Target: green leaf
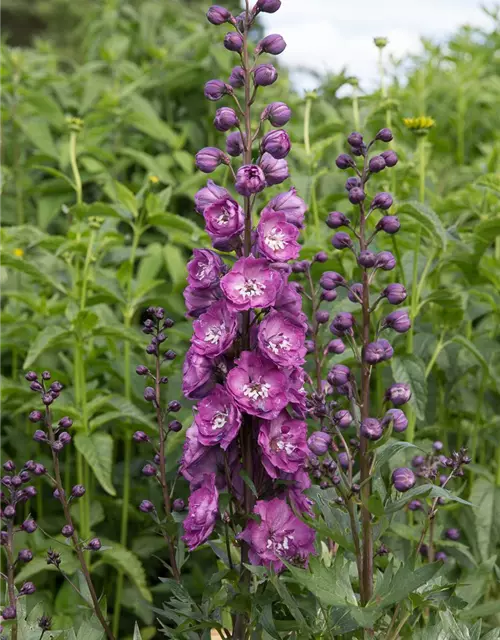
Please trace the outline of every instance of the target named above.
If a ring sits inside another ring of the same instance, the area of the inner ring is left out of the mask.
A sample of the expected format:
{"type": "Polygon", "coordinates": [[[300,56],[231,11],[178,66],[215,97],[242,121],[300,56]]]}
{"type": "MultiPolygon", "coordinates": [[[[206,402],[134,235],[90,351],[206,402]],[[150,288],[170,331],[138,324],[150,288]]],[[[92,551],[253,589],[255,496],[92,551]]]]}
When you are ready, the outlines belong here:
{"type": "Polygon", "coordinates": [[[105,638],[105,634],[97,618],[98,617],[93,616],[91,620],[84,620],[81,625],[78,631],[77,640],[101,640],[105,638]]]}
{"type": "Polygon", "coordinates": [[[65,288],[53,278],[51,278],[44,273],[43,270],[27,261],[25,258],[18,258],[4,251],[0,252],[0,259],[2,266],[15,269],[32,277],[35,281],[43,284],[53,289],[57,289],[66,295],[67,293],[65,288]]]}
{"type": "Polygon", "coordinates": [[[166,265],[174,288],[176,288],[184,285],[186,278],[186,260],[181,250],[176,246],[172,244],[167,244],[164,248],[164,256],[166,265]]]}
{"type": "Polygon", "coordinates": [[[500,173],[488,173],[490,174],[485,174],[478,178],[475,182],[476,185],[490,189],[500,194],[500,173]]]}
{"type": "Polygon", "coordinates": [[[341,555],[337,555],[333,567],[327,568],[318,558],[312,557],[310,561],[308,570],[303,570],[286,563],[288,568],[297,582],[304,586],[322,602],[327,605],[336,606],[357,606],[357,601],[349,578],[348,563],[341,555]]]}
{"type": "Polygon", "coordinates": [[[44,120],[40,119],[28,119],[22,118],[17,121],[21,129],[32,144],[45,154],[55,159],[59,159],[59,154],[52,137],[48,123],[44,120]]]}
{"type": "Polygon", "coordinates": [[[493,217],[482,221],[475,225],[473,238],[475,253],[479,254],[483,253],[486,248],[495,242],[495,238],[500,235],[500,217],[493,217]]]}
{"type": "Polygon", "coordinates": [[[138,210],[136,198],[135,196],[126,186],[119,182],[115,181],[113,184],[117,200],[124,206],[126,210],[133,214],[136,218],[138,215],[138,210]]]}
{"type": "Polygon", "coordinates": [[[385,506],[385,513],[388,515],[396,512],[403,508],[405,505],[415,498],[419,496],[430,493],[432,486],[429,484],[423,484],[415,487],[404,493],[402,497],[397,499],[393,501],[388,501],[385,506]]]}
{"type": "Polygon", "coordinates": [[[377,450],[375,459],[374,470],[375,471],[381,468],[385,464],[389,462],[392,458],[402,451],[411,448],[419,449],[421,451],[425,451],[412,443],[401,441],[393,441],[388,443],[383,447],[377,450]]]}
{"type": "Polygon", "coordinates": [[[446,231],[441,222],[436,212],[426,205],[414,200],[410,201],[403,201],[398,204],[397,211],[398,215],[407,214],[422,224],[424,230],[430,237],[432,241],[437,243],[445,251],[447,244],[447,236],[446,231]]]}
{"type": "Polygon", "coordinates": [[[73,190],[76,189],[75,185],[70,178],[60,171],[52,167],[43,165],[33,165],[32,169],[37,169],[55,177],[64,180],[73,190]]]}
{"type": "Polygon", "coordinates": [[[91,468],[102,487],[108,494],[115,496],[116,492],[112,483],[113,453],[113,439],[111,435],[106,433],[94,433],[89,436],[82,433],[77,433],[74,438],[74,442],[77,449],[83,456],[91,468]]]}
{"type": "Polygon", "coordinates": [[[484,562],[491,556],[490,551],[492,544],[492,537],[494,521],[495,507],[495,489],[494,485],[483,478],[476,478],[473,484],[470,499],[475,506],[474,511],[475,532],[479,551],[481,558],[484,562]]]}
{"type": "Polygon", "coordinates": [[[459,333],[452,338],[452,342],[459,344],[469,351],[478,361],[481,366],[486,370],[488,370],[488,364],[484,357],[473,343],[464,336],[459,333]]]}
{"type": "Polygon", "coordinates": [[[176,147],[180,140],[171,127],[164,122],[157,114],[150,102],[135,93],[127,98],[127,111],[125,120],[131,125],[155,139],[165,142],[172,147],[176,147]]]}
{"type": "Polygon", "coordinates": [[[145,342],[143,338],[139,332],[131,327],[127,327],[116,324],[112,325],[102,325],[97,327],[94,334],[99,337],[106,337],[113,338],[117,340],[125,340],[140,348],[144,348],[145,342]]]}
{"type": "Polygon", "coordinates": [[[422,359],[414,355],[395,356],[392,361],[392,369],[395,380],[399,383],[403,382],[409,384],[412,392],[412,396],[410,402],[414,407],[418,419],[425,420],[425,410],[427,402],[427,385],[425,375],[425,365],[422,359]]]}
{"type": "Polygon", "coordinates": [[[101,538],[103,546],[110,547],[99,553],[99,563],[105,563],[114,567],[117,571],[120,570],[124,572],[139,591],[142,597],[148,602],[152,602],[152,597],[149,589],[147,585],[146,575],[142,564],[138,557],[132,552],[123,546],[112,540],[101,538]]]}
{"type": "Polygon", "coordinates": [[[249,475],[245,469],[241,469],[239,473],[245,483],[250,489],[253,495],[257,498],[258,498],[258,493],[256,489],[255,485],[249,475]]]}
{"type": "Polygon", "coordinates": [[[430,581],[442,567],[442,563],[433,563],[424,565],[416,569],[412,568],[411,563],[404,563],[398,570],[394,576],[388,588],[388,592],[384,595],[378,593],[374,599],[374,603],[381,607],[387,607],[402,601],[407,598],[410,594],[430,581]]]}
{"type": "Polygon", "coordinates": [[[60,349],[65,340],[67,340],[71,335],[71,333],[59,327],[53,325],[49,325],[38,334],[31,345],[22,368],[27,369],[31,367],[43,352],[57,345],[60,349]]]}

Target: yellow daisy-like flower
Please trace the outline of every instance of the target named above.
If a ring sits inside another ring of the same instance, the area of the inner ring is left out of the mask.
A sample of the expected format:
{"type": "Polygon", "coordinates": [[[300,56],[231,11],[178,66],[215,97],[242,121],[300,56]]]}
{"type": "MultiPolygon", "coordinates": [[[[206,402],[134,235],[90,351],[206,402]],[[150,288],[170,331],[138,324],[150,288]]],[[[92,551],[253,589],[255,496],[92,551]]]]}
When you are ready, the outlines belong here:
{"type": "Polygon", "coordinates": [[[406,128],[412,131],[418,135],[423,135],[427,134],[430,129],[436,125],[435,121],[433,118],[426,116],[421,116],[417,117],[412,117],[404,118],[403,122],[406,128]]]}
{"type": "Polygon", "coordinates": [[[13,252],[14,256],[21,258],[24,256],[24,250],[20,248],[15,248],[13,252]]]}
{"type": "Polygon", "coordinates": [[[149,176],[149,180],[152,184],[156,184],[159,183],[159,178],[157,176],[153,175],[151,176],[149,176]]]}

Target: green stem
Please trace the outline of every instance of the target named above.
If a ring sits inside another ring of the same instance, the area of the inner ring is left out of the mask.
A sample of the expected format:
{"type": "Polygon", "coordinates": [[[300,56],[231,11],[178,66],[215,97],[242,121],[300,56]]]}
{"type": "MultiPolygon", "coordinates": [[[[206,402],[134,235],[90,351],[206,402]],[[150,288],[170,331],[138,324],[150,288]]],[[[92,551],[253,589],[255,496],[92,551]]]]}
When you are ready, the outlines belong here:
{"type": "Polygon", "coordinates": [[[313,100],[310,96],[306,98],[304,117],[304,145],[308,163],[309,172],[311,183],[311,209],[313,214],[315,234],[318,240],[320,236],[320,224],[316,190],[316,181],[313,175],[312,158],[312,152],[310,142],[310,120],[313,100]]]}
{"type": "Polygon", "coordinates": [[[80,311],[83,311],[85,308],[87,296],[87,291],[90,267],[92,256],[93,245],[94,245],[96,235],[96,231],[92,229],[90,236],[85,259],[83,272],[82,277],[82,284],[80,302],[80,311]]]}
{"type": "Polygon", "coordinates": [[[77,134],[75,131],[71,131],[69,141],[69,157],[73,175],[74,179],[77,204],[82,204],[82,183],[80,174],[77,162],[77,157],[76,146],[77,134]]]}
{"type": "Polygon", "coordinates": [[[427,366],[425,373],[426,380],[430,374],[433,367],[440,353],[446,344],[444,341],[444,337],[445,331],[443,330],[440,336],[435,349],[431,358],[427,366]]]}
{"type": "Polygon", "coordinates": [[[477,397],[473,436],[470,449],[471,449],[470,456],[473,462],[477,462],[476,458],[481,420],[487,374],[483,369],[481,376],[481,379],[477,397]]]}
{"type": "Polygon", "coordinates": [[[353,113],[354,127],[357,132],[360,128],[360,121],[359,104],[358,99],[357,88],[355,85],[353,88],[353,94],[352,105],[353,113]]]}
{"type": "Polygon", "coordinates": [[[304,145],[306,154],[309,158],[311,154],[310,139],[310,119],[312,104],[312,100],[309,96],[306,100],[304,115],[304,145]]]}

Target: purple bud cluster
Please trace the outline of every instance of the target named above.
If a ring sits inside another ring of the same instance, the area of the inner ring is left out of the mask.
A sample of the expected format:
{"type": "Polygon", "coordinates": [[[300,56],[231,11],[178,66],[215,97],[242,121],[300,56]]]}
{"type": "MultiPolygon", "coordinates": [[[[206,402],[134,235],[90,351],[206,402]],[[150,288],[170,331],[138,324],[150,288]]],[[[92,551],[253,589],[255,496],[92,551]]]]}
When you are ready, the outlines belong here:
{"type": "MultiPolygon", "coordinates": [[[[305,563],[313,548],[314,531],[297,519],[296,512],[310,512],[310,502],[303,492],[311,484],[305,469],[310,452],[307,441],[306,400],[303,365],[305,360],[307,323],[298,286],[289,281],[290,261],[297,260],[300,249],[298,240],[307,206],[292,188],[272,198],[262,209],[254,227],[251,210],[264,190],[289,178],[287,158],[292,146],[288,132],[282,128],[291,118],[291,109],[283,102],[272,102],[262,110],[257,131],[251,131],[250,108],[262,89],[276,82],[279,73],[271,63],[260,59],[262,55],[280,55],[287,45],[280,34],[265,35],[257,44],[250,58],[248,34],[259,12],[274,13],[280,8],[280,0],[258,0],[253,8],[235,17],[219,7],[210,8],[207,15],[212,24],[232,24],[234,31],[224,37],[224,47],[240,57],[227,82],[212,80],[205,84],[205,96],[212,101],[228,97],[234,105],[217,109],[214,122],[217,131],[230,132],[226,139],[226,152],[203,149],[196,157],[209,158],[199,169],[214,169],[221,163],[229,165],[237,195],[211,181],[195,195],[195,210],[202,215],[214,250],[195,249],[188,267],[188,285],[184,293],[188,316],[194,318],[191,346],[186,355],[183,371],[183,392],[186,397],[197,401],[192,425],[187,431],[180,471],[190,484],[189,512],[184,522],[184,539],[191,551],[206,540],[214,529],[219,512],[219,491],[228,490],[239,512],[248,504],[248,490],[241,478],[243,465],[254,481],[258,497],[253,509],[261,521],[251,519],[238,537],[248,545],[248,556],[251,563],[272,566],[277,572],[284,568],[281,557],[305,563]],[[218,251],[232,252],[237,256],[230,269],[218,251]],[[264,538],[271,540],[264,550],[258,541],[264,538]],[[279,517],[280,531],[271,536],[279,517]],[[266,131],[267,122],[274,128],[266,131]]],[[[151,511],[149,503],[140,508],[151,511]]]]}

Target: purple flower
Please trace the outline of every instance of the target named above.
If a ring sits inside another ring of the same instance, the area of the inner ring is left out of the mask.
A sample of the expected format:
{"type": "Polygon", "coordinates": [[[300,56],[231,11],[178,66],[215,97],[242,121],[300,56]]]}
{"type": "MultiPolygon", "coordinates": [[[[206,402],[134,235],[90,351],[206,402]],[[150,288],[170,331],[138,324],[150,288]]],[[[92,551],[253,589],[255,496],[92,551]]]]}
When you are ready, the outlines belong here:
{"type": "Polygon", "coordinates": [[[278,34],[270,34],[262,39],[258,44],[255,51],[258,54],[262,52],[274,55],[278,55],[284,51],[286,47],[286,43],[282,36],[278,34]]]}
{"type": "Polygon", "coordinates": [[[368,364],[373,365],[388,360],[392,357],[394,352],[392,347],[388,341],[384,339],[380,339],[376,341],[368,344],[364,352],[364,359],[368,364]]]}
{"type": "Polygon", "coordinates": [[[401,309],[392,312],[384,319],[382,324],[384,327],[388,327],[394,330],[399,333],[404,333],[408,331],[411,326],[411,321],[407,311],[401,309]]]}
{"type": "Polygon", "coordinates": [[[205,208],[203,214],[206,224],[206,231],[210,236],[214,245],[229,243],[244,230],[244,213],[242,208],[236,201],[229,197],[217,200],[213,203],[205,208]]]}
{"type": "Polygon", "coordinates": [[[221,279],[221,288],[232,306],[239,311],[243,311],[253,308],[264,308],[274,305],[277,295],[283,284],[282,276],[276,271],[270,269],[268,261],[262,258],[258,259],[251,257],[245,258],[240,258],[235,264],[231,271],[221,279]]]}
{"type": "Polygon", "coordinates": [[[332,439],[330,435],[321,431],[316,431],[308,438],[307,443],[309,448],[315,455],[320,456],[324,455],[328,451],[332,441],[332,439]]]}
{"type": "MultiPolygon", "coordinates": [[[[224,40],[224,46],[227,50],[235,52],[241,52],[243,47],[243,37],[238,33],[234,32],[230,32],[225,35],[224,40]]],[[[228,129],[218,129],[223,131],[228,129]]]]}
{"type": "Polygon", "coordinates": [[[197,406],[197,413],[195,419],[196,424],[198,428],[198,438],[200,443],[206,446],[211,446],[219,444],[225,451],[238,434],[241,424],[241,415],[239,410],[235,405],[230,395],[223,386],[217,385],[197,406]]]}
{"type": "Polygon", "coordinates": [[[199,190],[194,196],[195,204],[195,208],[198,213],[203,214],[204,209],[211,204],[218,200],[230,197],[230,193],[226,189],[215,184],[212,180],[207,180],[207,186],[199,190]]]}
{"type": "Polygon", "coordinates": [[[186,354],[183,367],[183,378],[182,387],[184,395],[188,398],[203,398],[212,389],[215,384],[214,376],[216,365],[214,360],[198,353],[191,347],[186,354]]]}
{"type": "Polygon", "coordinates": [[[203,484],[200,488],[193,492],[189,498],[189,508],[188,515],[183,523],[185,533],[182,539],[186,542],[189,550],[192,551],[206,540],[211,534],[214,528],[218,513],[218,502],[219,496],[215,481],[215,474],[205,474],[203,480],[203,484]]]}
{"type": "Polygon", "coordinates": [[[304,325],[292,316],[288,316],[277,311],[271,311],[259,325],[258,336],[258,342],[259,348],[264,355],[271,360],[278,366],[287,367],[292,366],[297,367],[304,363],[306,351],[304,344],[305,338],[305,329],[304,325]]]}
{"type": "Polygon", "coordinates": [[[193,249],[193,259],[187,264],[188,275],[187,280],[190,286],[194,288],[206,289],[219,284],[220,277],[226,272],[226,267],[223,261],[219,255],[213,251],[205,249],[193,249]]]}
{"type": "Polygon", "coordinates": [[[289,176],[287,160],[283,159],[275,159],[268,153],[264,153],[260,161],[260,166],[264,174],[267,186],[270,186],[280,184],[286,180],[289,176]]]}
{"type": "Polygon", "coordinates": [[[253,194],[258,193],[264,189],[266,185],[266,179],[263,171],[258,165],[243,165],[238,171],[236,175],[235,190],[241,195],[248,197],[253,194]]]}
{"type": "Polygon", "coordinates": [[[296,287],[296,283],[293,282],[285,284],[277,296],[274,306],[276,311],[281,311],[288,314],[293,315],[302,323],[304,322],[304,316],[302,313],[302,298],[296,287]]]}
{"type": "Polygon", "coordinates": [[[219,80],[210,80],[205,84],[204,93],[206,98],[212,101],[218,101],[225,95],[232,92],[232,87],[219,80]]]}
{"type": "Polygon", "coordinates": [[[257,245],[260,253],[271,261],[282,262],[287,262],[298,257],[300,250],[300,246],[297,240],[299,231],[296,226],[287,222],[285,214],[268,209],[264,209],[261,216],[257,229],[258,241],[257,245]]]}
{"type": "Polygon", "coordinates": [[[290,151],[291,147],[290,139],[286,131],[282,129],[277,129],[271,131],[264,136],[261,143],[261,152],[263,153],[268,152],[274,159],[282,159],[286,157],[290,151]]]}
{"type": "Polygon", "coordinates": [[[383,428],[381,424],[377,419],[373,418],[366,418],[361,422],[360,431],[361,436],[367,439],[374,441],[380,439],[383,433],[383,428]]]}
{"type": "Polygon", "coordinates": [[[411,469],[407,468],[398,468],[393,471],[392,476],[392,482],[395,489],[399,492],[405,492],[411,489],[415,485],[416,481],[415,475],[411,469]]]}
{"type": "Polygon", "coordinates": [[[262,462],[268,474],[273,478],[278,478],[278,470],[288,473],[295,473],[303,466],[308,454],[308,449],[306,441],[307,433],[307,424],[299,420],[292,419],[286,411],[282,411],[275,419],[261,422],[258,439],[258,443],[262,449],[263,455],[262,462]]]}
{"type": "Polygon", "coordinates": [[[200,150],[196,155],[196,167],[205,173],[211,173],[222,163],[229,164],[229,159],[220,149],[213,147],[207,147],[200,150]]]}
{"type": "Polygon", "coordinates": [[[219,285],[207,288],[198,288],[198,287],[190,286],[186,287],[183,293],[187,310],[187,315],[195,318],[206,312],[211,306],[223,296],[219,285]]]}
{"type": "Polygon", "coordinates": [[[260,64],[255,67],[254,73],[254,82],[255,86],[268,86],[273,84],[277,80],[278,76],[277,70],[275,68],[272,64],[260,64]]]}
{"type": "Polygon", "coordinates": [[[292,187],[289,191],[280,194],[274,197],[266,206],[266,210],[271,209],[275,211],[280,211],[284,213],[288,222],[299,228],[303,228],[305,213],[307,210],[307,206],[303,199],[298,196],[295,188],[292,187]]]}
{"type": "Polygon", "coordinates": [[[237,318],[235,313],[229,309],[225,301],[221,300],[212,305],[209,310],[200,316],[193,324],[193,335],[191,339],[192,349],[197,353],[201,355],[212,357],[218,356],[230,348],[235,338],[237,329],[237,318]]]}
{"type": "Polygon", "coordinates": [[[250,562],[255,565],[262,565],[273,568],[274,572],[280,572],[285,568],[281,559],[298,562],[302,565],[307,565],[308,557],[314,553],[314,547],[315,531],[295,516],[286,502],[277,498],[267,501],[257,501],[253,512],[261,517],[260,523],[250,519],[246,527],[239,537],[247,542],[250,546],[249,555],[250,562]]]}
{"type": "Polygon", "coordinates": [[[396,383],[389,387],[386,391],[385,395],[386,399],[393,403],[397,407],[406,404],[410,400],[411,396],[411,390],[408,384],[404,383],[396,383]]]}
{"type": "Polygon", "coordinates": [[[219,5],[212,5],[208,10],[206,15],[209,22],[215,25],[220,25],[227,22],[231,19],[231,13],[225,8],[219,5]]]}
{"type": "Polygon", "coordinates": [[[253,352],[244,351],[236,362],[236,367],[229,372],[227,379],[227,388],[242,411],[269,420],[276,418],[288,402],[288,389],[289,385],[287,375],[278,369],[272,362],[253,352]]]}
{"type": "Polygon", "coordinates": [[[241,66],[237,66],[232,69],[229,79],[229,85],[234,88],[240,88],[244,86],[245,82],[245,74],[244,70],[241,66]]]}
{"type": "Polygon", "coordinates": [[[268,119],[270,123],[274,126],[283,126],[290,120],[291,116],[291,109],[285,103],[281,102],[273,102],[267,106],[264,110],[261,115],[261,120],[268,119]]]}
{"type": "Polygon", "coordinates": [[[404,432],[408,425],[408,420],[405,415],[403,411],[399,409],[389,409],[382,420],[382,426],[388,426],[391,422],[393,427],[394,431],[399,432],[404,432]]]}
{"type": "Polygon", "coordinates": [[[406,288],[401,284],[397,283],[391,283],[382,291],[382,296],[386,297],[389,303],[395,305],[399,304],[405,300],[407,296],[406,288]]]}
{"type": "Polygon", "coordinates": [[[243,154],[244,149],[244,145],[242,135],[239,131],[235,131],[228,135],[226,139],[226,149],[228,154],[234,157],[237,157],[243,154]]]}
{"type": "Polygon", "coordinates": [[[233,108],[226,107],[222,107],[217,110],[214,120],[214,125],[218,131],[224,132],[229,130],[233,127],[239,125],[239,120],[236,113],[233,108]]]}

